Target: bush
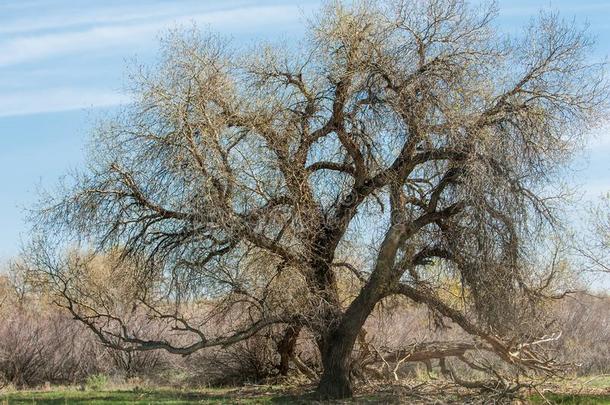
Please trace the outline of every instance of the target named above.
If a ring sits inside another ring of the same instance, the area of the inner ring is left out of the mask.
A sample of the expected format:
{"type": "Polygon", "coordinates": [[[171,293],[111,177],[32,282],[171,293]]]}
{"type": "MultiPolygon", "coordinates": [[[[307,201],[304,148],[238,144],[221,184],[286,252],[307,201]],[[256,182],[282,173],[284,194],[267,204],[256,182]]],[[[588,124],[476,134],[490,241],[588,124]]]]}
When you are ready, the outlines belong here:
{"type": "Polygon", "coordinates": [[[87,390],[92,391],[100,391],[105,389],[108,383],[108,379],[106,375],[102,374],[95,374],[90,376],[86,379],[85,386],[87,390]]]}
{"type": "Polygon", "coordinates": [[[104,363],[101,358],[104,350],[84,328],[57,311],[51,312],[39,307],[37,311],[32,308],[14,307],[10,313],[4,312],[0,326],[0,379],[19,387],[29,387],[41,385],[47,381],[56,384],[69,384],[83,381],[88,375],[99,372],[104,363]]]}
{"type": "Polygon", "coordinates": [[[586,294],[578,294],[571,298],[561,301],[555,309],[557,313],[558,323],[555,327],[563,332],[562,338],[558,341],[555,348],[561,360],[578,365],[575,372],[580,375],[610,374],[610,296],[603,296],[597,297],[586,294]]]}
{"type": "Polygon", "coordinates": [[[212,348],[193,354],[186,362],[189,377],[188,385],[235,386],[251,383],[260,383],[266,379],[277,375],[277,366],[279,359],[274,341],[269,335],[259,334],[249,339],[225,348],[212,348]]]}
{"type": "Polygon", "coordinates": [[[170,354],[160,351],[135,352],[131,353],[115,351],[102,345],[96,337],[82,324],[73,320],[67,312],[53,304],[49,298],[42,292],[29,289],[24,281],[10,273],[6,276],[0,273],[0,387],[11,384],[16,387],[37,387],[47,383],[64,385],[87,383],[88,377],[102,374],[127,379],[134,377],[149,377],[168,367],[170,354]]]}

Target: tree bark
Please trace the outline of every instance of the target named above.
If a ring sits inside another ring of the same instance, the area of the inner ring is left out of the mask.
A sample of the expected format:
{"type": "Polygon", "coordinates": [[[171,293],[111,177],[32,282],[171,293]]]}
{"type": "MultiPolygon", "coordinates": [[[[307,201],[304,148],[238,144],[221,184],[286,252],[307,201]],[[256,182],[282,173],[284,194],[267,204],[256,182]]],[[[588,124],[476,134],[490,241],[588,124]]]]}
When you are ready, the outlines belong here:
{"type": "Polygon", "coordinates": [[[323,368],[323,373],[320,379],[317,389],[317,394],[320,399],[337,399],[348,398],[353,395],[353,388],[350,376],[350,355],[352,351],[354,342],[350,342],[349,335],[346,331],[339,330],[330,334],[325,338],[323,343],[320,348],[323,368]]]}
{"type": "Polygon", "coordinates": [[[347,309],[336,326],[332,327],[319,343],[322,360],[323,372],[317,390],[317,394],[320,399],[338,399],[351,397],[353,393],[353,388],[350,376],[350,357],[357,338],[366,320],[381,297],[379,280],[373,279],[363,288],[358,296],[347,309]]]}
{"type": "Polygon", "coordinates": [[[291,325],[287,327],[281,340],[277,345],[277,349],[280,356],[280,363],[278,367],[279,374],[282,376],[287,376],[289,371],[289,367],[291,359],[293,358],[295,354],[296,344],[301,328],[300,326],[293,326],[291,325]]]}
{"type": "Polygon", "coordinates": [[[401,272],[392,272],[398,248],[402,243],[407,232],[413,233],[418,229],[412,226],[408,227],[402,226],[393,227],[387,232],[378,254],[375,268],[369,279],[349,306],[345,312],[336,318],[327,320],[328,330],[323,336],[319,343],[323,367],[323,373],[317,389],[318,396],[322,399],[339,399],[353,396],[353,388],[350,379],[350,357],[356,340],[365,322],[377,303],[389,292],[391,287],[399,280],[401,272]]]}

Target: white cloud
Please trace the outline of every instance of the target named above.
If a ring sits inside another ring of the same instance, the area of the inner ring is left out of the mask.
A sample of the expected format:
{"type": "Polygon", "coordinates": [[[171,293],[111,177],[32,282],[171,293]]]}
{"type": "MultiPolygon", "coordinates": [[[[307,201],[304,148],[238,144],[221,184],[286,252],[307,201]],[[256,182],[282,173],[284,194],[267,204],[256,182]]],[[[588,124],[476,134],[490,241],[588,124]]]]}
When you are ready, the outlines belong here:
{"type": "Polygon", "coordinates": [[[129,44],[154,31],[154,27],[138,25],[129,27],[113,27],[95,28],[82,32],[74,32],[17,38],[0,44],[0,66],[8,66],[78,51],[104,48],[119,44],[129,44]]]}
{"type": "Polygon", "coordinates": [[[35,18],[28,17],[14,18],[8,21],[4,21],[0,27],[0,34],[16,34],[34,31],[64,29],[76,26],[100,24],[107,24],[150,19],[175,15],[180,15],[179,11],[183,12],[184,8],[178,9],[175,7],[154,7],[154,10],[144,10],[140,7],[136,9],[132,7],[122,7],[118,8],[94,9],[79,10],[76,14],[73,10],[68,13],[60,13],[48,15],[40,15],[35,18]]]}
{"type": "Polygon", "coordinates": [[[84,30],[50,34],[23,36],[7,40],[0,44],[0,66],[9,66],[60,55],[118,46],[132,45],[148,40],[162,29],[192,21],[202,24],[208,24],[219,30],[228,30],[237,31],[264,24],[275,24],[297,20],[300,14],[298,6],[263,6],[261,7],[247,7],[196,14],[184,15],[173,18],[165,18],[150,22],[118,25],[109,25],[91,28],[84,30]]]}
{"type": "MultiPolygon", "coordinates": [[[[217,30],[234,32],[255,27],[260,32],[260,25],[287,23],[298,20],[300,16],[300,8],[295,5],[244,6],[204,12],[200,12],[202,3],[186,1],[186,6],[175,7],[175,3],[161,3],[143,10],[138,10],[128,6],[111,7],[103,9],[91,10],[76,14],[62,14],[61,10],[54,14],[27,20],[14,20],[0,26],[0,33],[16,33],[26,34],[0,42],[0,68],[17,66],[22,63],[41,61],[46,58],[72,54],[81,54],[105,48],[130,47],[147,42],[154,43],[151,38],[165,28],[194,21],[203,25],[210,25],[217,30]],[[71,27],[72,29],[64,32],[34,34],[30,31],[55,28],[65,29],[71,27]],[[99,24],[82,28],[83,24],[99,24]],[[80,25],[78,30],[73,29],[80,25]]],[[[0,93],[0,116],[22,111],[38,112],[34,106],[44,107],[38,100],[48,100],[45,88],[37,92],[27,93],[18,98],[24,102],[14,105],[6,104],[3,100],[16,98],[15,94],[4,95],[0,93]]],[[[603,132],[601,130],[590,146],[594,149],[602,148],[606,150],[610,148],[610,128],[603,132]]],[[[528,13],[538,9],[530,6],[518,7],[508,7],[501,8],[501,15],[528,13]]],[[[584,3],[567,7],[568,10],[610,7],[603,4],[584,3]]],[[[60,102],[58,98],[53,98],[55,105],[75,105],[79,108],[82,103],[74,103],[75,97],[70,93],[64,102],[60,102]]],[[[13,82],[24,82],[22,73],[11,73],[13,82]]],[[[113,100],[117,97],[108,95],[107,100],[113,100]]],[[[10,72],[17,72],[13,67],[10,72]]]]}
{"type": "Polygon", "coordinates": [[[32,114],[37,113],[65,111],[98,107],[105,107],[118,105],[127,103],[130,101],[129,97],[123,94],[98,89],[88,88],[56,88],[43,91],[20,92],[7,94],[0,94],[0,117],[32,114]]]}
{"type": "MultiPolygon", "coordinates": [[[[85,85],[75,85],[63,79],[53,84],[48,84],[44,78],[53,71],[45,59],[70,55],[84,55],[103,49],[126,49],[125,55],[133,53],[134,48],[152,45],[156,42],[153,38],[164,29],[192,22],[205,26],[209,25],[217,31],[242,32],[249,29],[260,31],[262,25],[273,24],[275,29],[279,24],[291,23],[301,17],[300,8],[295,5],[271,5],[267,6],[245,7],[187,14],[189,7],[180,9],[181,15],[170,17],[164,14],[162,18],[149,18],[152,14],[143,14],[142,19],[130,20],[133,15],[124,14],[124,18],[131,21],[125,23],[83,27],[59,32],[22,35],[0,42],[0,70],[4,67],[4,79],[0,85],[0,116],[9,116],[117,105],[129,101],[125,96],[99,87],[95,88],[85,85]],[[20,64],[37,62],[24,70],[20,70],[20,64]],[[35,82],[41,83],[40,87],[33,87],[35,82]]],[[[108,15],[97,17],[100,22],[118,21],[121,17],[120,8],[107,9],[108,15]]],[[[48,20],[40,20],[35,24],[48,26],[60,22],[54,19],[57,15],[48,20]]],[[[80,21],[67,18],[64,25],[70,25],[80,21]]],[[[164,8],[162,14],[170,9],[164,8]]],[[[88,19],[87,15],[83,17],[83,21],[88,19]]]]}
{"type": "Polygon", "coordinates": [[[36,15],[29,15],[24,13],[27,17],[0,18],[0,34],[17,34],[37,31],[52,30],[64,30],[80,26],[110,24],[159,19],[180,18],[189,15],[210,13],[235,9],[252,8],[264,6],[252,0],[230,1],[210,1],[204,2],[197,0],[184,0],[179,3],[175,2],[159,2],[150,0],[145,3],[134,4],[125,2],[116,5],[111,2],[99,4],[94,3],[84,9],[80,4],[72,3],[46,5],[50,12],[40,11],[45,5],[30,4],[29,8],[35,8],[36,15]]]}

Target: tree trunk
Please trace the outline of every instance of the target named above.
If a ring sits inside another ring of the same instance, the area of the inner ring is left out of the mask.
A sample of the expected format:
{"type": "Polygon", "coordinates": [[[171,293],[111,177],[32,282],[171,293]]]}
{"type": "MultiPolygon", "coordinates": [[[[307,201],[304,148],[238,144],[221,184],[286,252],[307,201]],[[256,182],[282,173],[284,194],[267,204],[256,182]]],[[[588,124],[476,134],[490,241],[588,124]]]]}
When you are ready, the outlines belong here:
{"type": "Polygon", "coordinates": [[[299,335],[301,328],[300,326],[288,326],[285,331],[283,336],[281,340],[278,344],[277,349],[280,356],[280,363],[278,367],[279,374],[283,376],[287,375],[289,371],[290,360],[294,357],[295,353],[297,339],[299,335]]]}
{"type": "Polygon", "coordinates": [[[354,344],[354,340],[351,340],[348,335],[339,331],[330,334],[324,341],[320,348],[323,368],[323,372],[317,389],[317,393],[320,399],[337,399],[348,398],[353,395],[353,389],[350,377],[350,357],[354,344]]]}
{"type": "Polygon", "coordinates": [[[351,397],[353,393],[352,383],[350,379],[350,357],[356,340],[366,320],[377,303],[382,296],[379,292],[377,280],[373,280],[364,287],[356,299],[352,302],[335,327],[331,329],[319,343],[322,360],[323,372],[317,390],[317,395],[322,399],[338,399],[351,397]]]}
{"type": "MultiPolygon", "coordinates": [[[[323,373],[317,389],[318,396],[323,399],[338,399],[352,397],[353,389],[350,379],[350,356],[357,338],[365,322],[377,303],[401,277],[402,272],[392,272],[398,248],[404,241],[405,234],[404,227],[392,227],[387,233],[381,246],[374,270],[366,283],[344,313],[340,312],[338,301],[336,306],[338,313],[330,314],[336,317],[326,320],[330,330],[323,334],[319,343],[323,367],[323,373]]],[[[331,279],[327,275],[327,280],[331,279]]]]}

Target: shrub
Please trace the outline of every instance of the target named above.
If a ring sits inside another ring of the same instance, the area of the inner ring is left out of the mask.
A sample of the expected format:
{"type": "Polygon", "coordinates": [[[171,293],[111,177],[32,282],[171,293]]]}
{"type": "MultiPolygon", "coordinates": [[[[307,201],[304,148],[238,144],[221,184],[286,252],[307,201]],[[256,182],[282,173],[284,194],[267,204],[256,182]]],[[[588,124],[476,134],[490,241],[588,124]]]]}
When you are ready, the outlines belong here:
{"type": "Polygon", "coordinates": [[[102,374],[96,374],[89,376],[86,380],[85,386],[87,390],[94,391],[100,391],[107,387],[108,379],[106,375],[102,374]]]}

